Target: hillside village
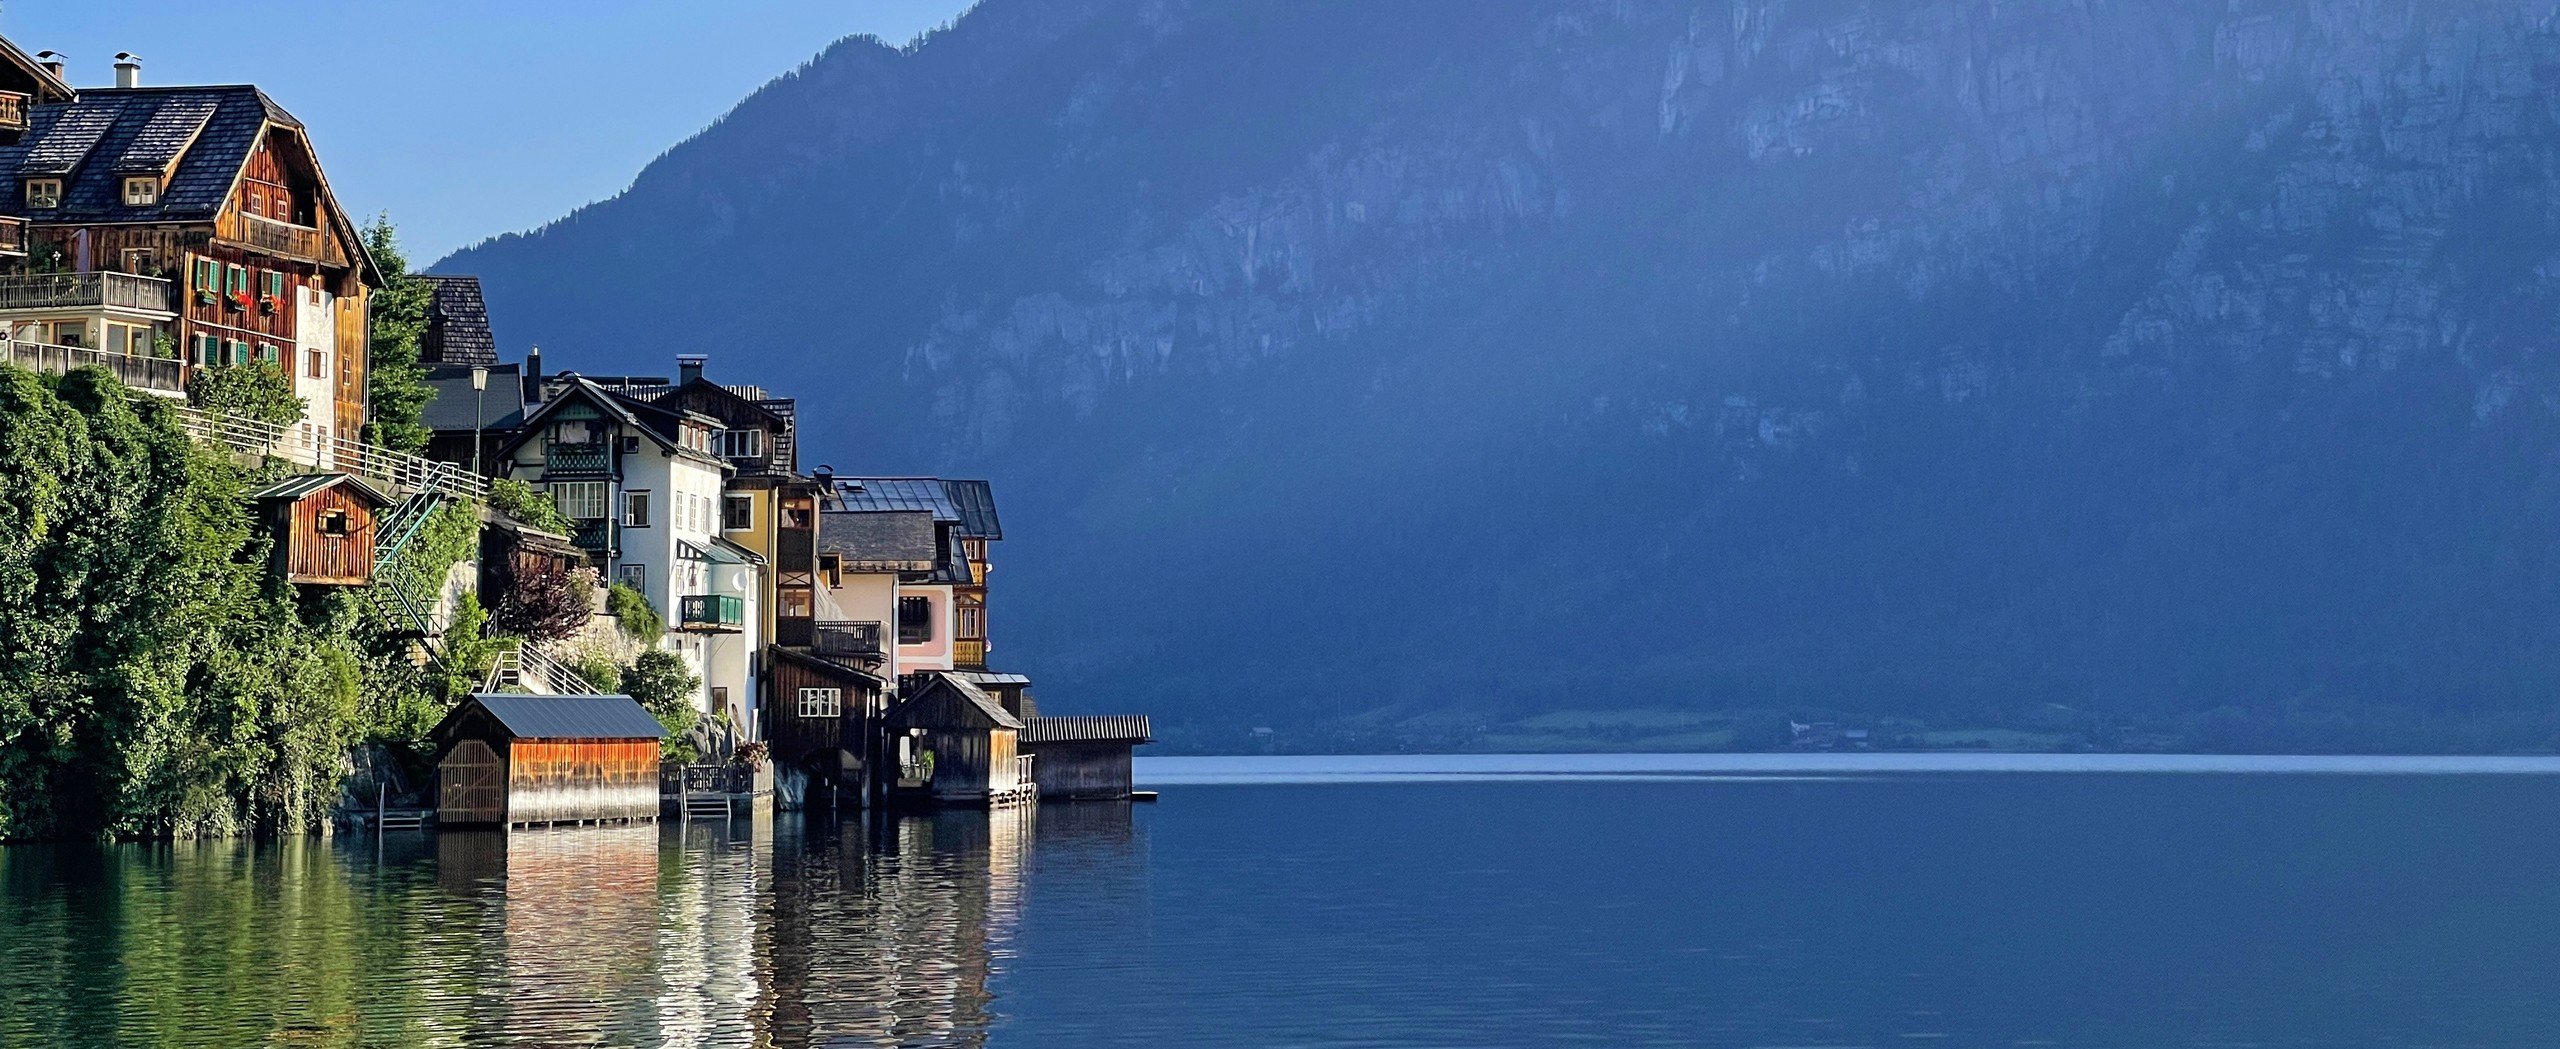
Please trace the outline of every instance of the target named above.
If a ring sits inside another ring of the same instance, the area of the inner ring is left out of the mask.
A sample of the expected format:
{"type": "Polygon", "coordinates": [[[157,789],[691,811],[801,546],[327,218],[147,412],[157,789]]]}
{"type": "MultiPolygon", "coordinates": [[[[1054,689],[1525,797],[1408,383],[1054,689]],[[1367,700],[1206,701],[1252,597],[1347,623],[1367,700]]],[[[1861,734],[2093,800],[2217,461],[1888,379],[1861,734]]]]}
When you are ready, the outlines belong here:
{"type": "Polygon", "coordinates": [[[710,356],[670,353],[665,374],[587,374],[546,362],[538,348],[509,360],[472,276],[411,275],[383,263],[389,239],[344,211],[300,122],[254,86],[146,87],[139,58],[119,55],[112,88],[74,87],[60,58],[0,41],[0,166],[17,184],[0,197],[0,322],[8,364],[43,376],[112,375],[147,422],[177,427],[254,481],[242,492],[268,585],[312,621],[351,607],[394,672],[449,683],[409,725],[411,761],[356,755],[336,815],[521,825],[727,814],[757,805],[846,810],[896,802],[989,806],[1131,795],[1130,751],[1151,735],[1146,718],[1044,716],[1027,677],[994,660],[993,548],[1005,537],[995,491],[985,480],[842,473],[864,450],[802,446],[796,392],[719,382],[710,356]]]}

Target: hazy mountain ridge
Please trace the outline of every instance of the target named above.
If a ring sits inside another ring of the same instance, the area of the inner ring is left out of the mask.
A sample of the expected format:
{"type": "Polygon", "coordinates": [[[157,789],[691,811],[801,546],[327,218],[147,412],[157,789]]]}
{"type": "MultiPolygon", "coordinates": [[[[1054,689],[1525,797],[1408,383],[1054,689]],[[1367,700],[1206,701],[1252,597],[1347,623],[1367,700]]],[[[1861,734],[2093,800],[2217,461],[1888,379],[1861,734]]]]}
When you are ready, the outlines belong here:
{"type": "Polygon", "coordinates": [[[1215,731],[1352,710],[1441,711],[1452,726],[1558,708],[1825,708],[1992,721],[2054,702],[2138,719],[2212,708],[2545,710],[2560,678],[2553,457],[2560,384],[2545,351],[2559,293],[2559,37],[2538,7],[2364,2],[2073,4],[1459,0],[1401,4],[993,0],[911,51],[849,40],[652,166],[623,197],[442,264],[486,277],[503,334],[575,367],[660,368],[673,352],[712,352],[716,373],[797,392],[819,457],[843,468],[992,475],[1018,528],[999,559],[998,649],[1070,707],[1146,706],[1215,731]]]}

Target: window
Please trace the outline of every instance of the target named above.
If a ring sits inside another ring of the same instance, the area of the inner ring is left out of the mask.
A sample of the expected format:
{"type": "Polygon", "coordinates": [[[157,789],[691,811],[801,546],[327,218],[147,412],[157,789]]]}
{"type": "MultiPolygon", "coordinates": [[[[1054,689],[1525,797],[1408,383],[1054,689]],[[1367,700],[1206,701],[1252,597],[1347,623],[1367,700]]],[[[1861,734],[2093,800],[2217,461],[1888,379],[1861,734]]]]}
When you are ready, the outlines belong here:
{"type": "Polygon", "coordinates": [[[318,350],[307,350],[305,354],[306,362],[306,375],[311,378],[325,378],[326,374],[325,354],[318,350]]]}
{"type": "Polygon", "coordinates": [[[623,523],[624,527],[639,528],[650,527],[650,493],[644,490],[624,492],[623,501],[623,523]]]}
{"type": "Polygon", "coordinates": [[[624,454],[636,454],[640,448],[640,438],[635,435],[625,435],[620,438],[620,451],[624,454]]]}
{"type": "Polygon", "coordinates": [[[958,608],[957,637],[964,639],[984,639],[983,608],[971,605],[963,605],[958,608]]]}
{"type": "Polygon", "coordinates": [[[753,529],[753,498],[745,495],[729,495],[723,497],[722,526],[724,531],[744,531],[753,529]]]}
{"type": "Polygon", "coordinates": [[[841,586],[840,574],[841,568],[841,558],[835,554],[822,554],[819,559],[820,567],[829,588],[836,588],[841,586]]]}
{"type": "Polygon", "coordinates": [[[556,506],[567,516],[575,520],[598,520],[607,517],[607,483],[599,481],[584,482],[560,482],[549,485],[556,506]]]}
{"type": "Polygon", "coordinates": [[[156,204],[160,190],[159,180],[155,177],[130,177],[125,180],[123,193],[125,204],[129,206],[148,206],[156,204]]]}
{"type": "Polygon", "coordinates": [[[220,362],[220,340],[214,336],[205,334],[193,335],[193,362],[200,366],[211,366],[220,362]]]}
{"type": "Polygon", "coordinates": [[[73,347],[86,347],[88,330],[86,321],[63,321],[46,324],[46,341],[54,345],[73,347]]]}
{"type": "Polygon", "coordinates": [[[149,275],[158,269],[155,250],[148,248],[129,248],[123,249],[120,255],[125,272],[140,275],[149,275]]]}
{"type": "Polygon", "coordinates": [[[213,260],[200,258],[195,261],[193,269],[195,290],[208,294],[218,292],[221,279],[221,264],[213,260]]]}
{"type": "Polygon", "coordinates": [[[814,597],[812,591],[801,586],[778,589],[778,616],[785,618],[814,618],[814,597]]]}
{"type": "Polygon", "coordinates": [[[812,499],[805,496],[786,497],[782,502],[782,529],[806,530],[812,527],[812,499]]]}
{"type": "Polygon", "coordinates": [[[932,601],[925,597],[901,597],[898,606],[898,639],[900,644],[919,644],[931,642],[934,638],[932,601]]]}
{"type": "Polygon", "coordinates": [[[265,295],[281,300],[285,297],[287,279],[287,275],[280,271],[270,271],[264,273],[265,295]]]}
{"type": "Polygon", "coordinates": [[[346,510],[333,508],[320,511],[315,517],[315,530],[320,536],[335,537],[346,537],[352,534],[352,524],[350,516],[346,510]]]}
{"type": "Polygon", "coordinates": [[[719,438],[720,454],[725,458],[735,459],[744,458],[762,458],[765,453],[765,432],[761,429],[734,429],[722,431],[719,438]]]}
{"type": "Polygon", "coordinates": [[[28,179],[25,185],[27,206],[36,209],[51,209],[60,207],[63,189],[62,180],[56,178],[28,179]]]}
{"type": "Polygon", "coordinates": [[[224,363],[232,365],[246,364],[250,358],[250,347],[248,343],[236,340],[227,340],[225,346],[224,363]]]}
{"type": "Polygon", "coordinates": [[[644,564],[628,563],[617,566],[615,581],[645,594],[646,590],[646,568],[644,564]]]}
{"type": "Polygon", "coordinates": [[[247,200],[245,210],[252,215],[265,215],[265,187],[253,182],[246,187],[246,196],[247,200]]]}
{"type": "Polygon", "coordinates": [[[805,718],[840,718],[842,714],[841,688],[803,688],[798,691],[799,707],[799,716],[805,718]]]}
{"type": "Polygon", "coordinates": [[[259,360],[268,364],[281,364],[281,348],[274,344],[261,343],[259,347],[259,360]]]}

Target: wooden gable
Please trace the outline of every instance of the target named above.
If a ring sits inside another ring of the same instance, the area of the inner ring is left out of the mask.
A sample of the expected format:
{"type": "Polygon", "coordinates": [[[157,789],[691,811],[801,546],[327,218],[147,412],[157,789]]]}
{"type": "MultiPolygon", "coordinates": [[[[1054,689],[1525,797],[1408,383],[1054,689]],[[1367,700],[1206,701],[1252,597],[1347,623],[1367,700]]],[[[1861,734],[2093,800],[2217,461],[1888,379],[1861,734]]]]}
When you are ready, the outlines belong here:
{"type": "Polygon", "coordinates": [[[259,495],[274,544],[274,564],[288,582],[311,585],[364,586],[373,582],[377,515],[389,502],[384,496],[345,474],[295,479],[272,487],[259,495]]]}

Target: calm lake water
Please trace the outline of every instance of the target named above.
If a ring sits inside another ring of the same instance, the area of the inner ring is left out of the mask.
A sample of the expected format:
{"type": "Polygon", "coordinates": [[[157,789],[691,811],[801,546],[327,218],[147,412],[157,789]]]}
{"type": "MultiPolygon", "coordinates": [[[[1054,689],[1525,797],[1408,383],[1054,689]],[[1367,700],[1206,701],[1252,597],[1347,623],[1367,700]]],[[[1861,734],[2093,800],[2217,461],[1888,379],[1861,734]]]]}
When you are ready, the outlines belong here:
{"type": "Polygon", "coordinates": [[[1163,802],[898,818],[867,825],[801,821],[354,838],[272,844],[0,849],[0,1046],[848,1045],[853,1046],[2054,1046],[2058,1047],[2547,1046],[2560,1042],[2560,761],[1863,756],[1163,759],[1141,763],[1163,802]]]}

